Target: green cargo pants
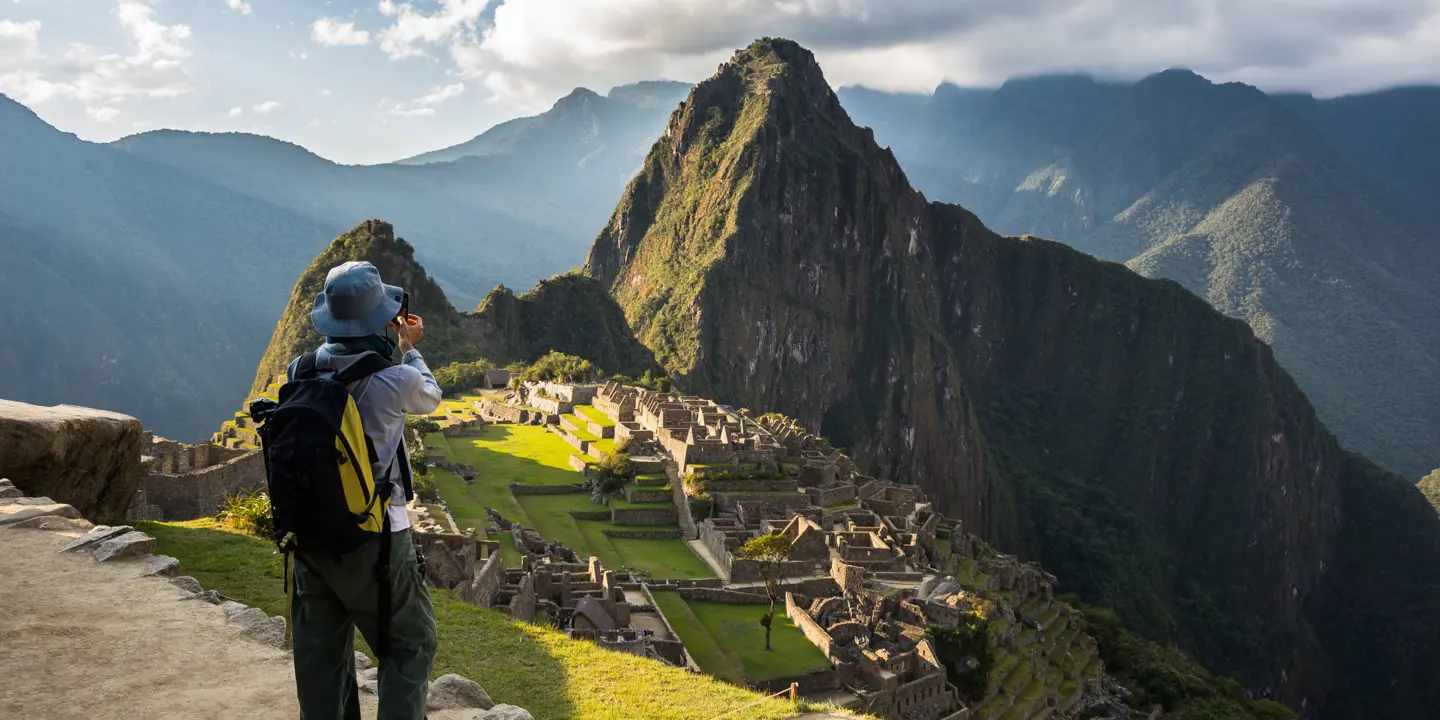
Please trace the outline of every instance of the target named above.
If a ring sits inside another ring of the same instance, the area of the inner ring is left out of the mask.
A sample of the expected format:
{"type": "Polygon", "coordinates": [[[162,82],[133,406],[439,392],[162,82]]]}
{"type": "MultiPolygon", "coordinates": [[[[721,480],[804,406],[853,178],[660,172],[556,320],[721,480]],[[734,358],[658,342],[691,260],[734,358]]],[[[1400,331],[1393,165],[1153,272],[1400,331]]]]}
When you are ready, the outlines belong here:
{"type": "MultiPolygon", "coordinates": [[[[292,607],[292,632],[296,683],[302,720],[360,720],[353,642],[356,627],[372,648],[377,646],[379,590],[374,570],[381,546],[378,538],[354,553],[341,557],[297,554],[295,565],[295,594],[292,607]]],[[[438,645],[433,608],[418,567],[409,529],[391,533],[390,563],[391,613],[388,636],[389,656],[381,659],[378,672],[379,708],[378,720],[420,720],[425,717],[428,683],[438,645]]]]}

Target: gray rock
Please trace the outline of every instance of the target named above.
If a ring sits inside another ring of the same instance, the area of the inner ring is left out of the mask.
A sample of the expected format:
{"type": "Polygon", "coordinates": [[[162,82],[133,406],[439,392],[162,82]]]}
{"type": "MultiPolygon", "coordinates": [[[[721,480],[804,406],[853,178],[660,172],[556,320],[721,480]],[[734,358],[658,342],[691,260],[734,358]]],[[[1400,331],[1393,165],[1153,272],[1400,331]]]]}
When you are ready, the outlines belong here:
{"type": "Polygon", "coordinates": [[[477,716],[477,720],[536,720],[529,712],[522,708],[516,706],[505,704],[501,704],[495,706],[486,712],[477,716]]]}
{"type": "Polygon", "coordinates": [[[140,460],[144,431],[138,419],[120,414],[67,405],[45,407],[0,400],[0,476],[8,477],[14,486],[32,496],[47,495],[74,507],[85,517],[107,522],[123,518],[138,489],[142,475],[140,460]]]}
{"type": "Polygon", "coordinates": [[[124,525],[113,527],[102,525],[96,527],[84,536],[77,538],[61,548],[58,552],[67,552],[88,547],[124,534],[133,531],[133,527],[124,525]]]}
{"type": "Polygon", "coordinates": [[[355,659],[355,665],[357,670],[365,670],[373,668],[373,663],[368,656],[363,653],[357,651],[354,653],[355,659]]]}
{"type": "Polygon", "coordinates": [[[434,681],[430,686],[427,701],[427,709],[433,711],[474,708],[488,710],[495,705],[484,689],[476,682],[455,674],[447,674],[434,681]]]}
{"type": "Polygon", "coordinates": [[[14,486],[12,481],[7,478],[0,478],[0,489],[13,488],[14,486]]]}
{"type": "Polygon", "coordinates": [[[194,577],[188,576],[181,576],[170,579],[170,584],[180,588],[192,594],[197,594],[203,592],[203,588],[199,582],[194,577]]]}
{"type": "Polygon", "coordinates": [[[49,497],[30,497],[18,496],[13,499],[11,504],[22,505],[53,505],[57,503],[49,497]]]}
{"type": "MultiPolygon", "coordinates": [[[[0,526],[8,526],[37,517],[45,516],[75,519],[80,519],[79,512],[69,505],[50,503],[39,504],[35,503],[23,503],[19,505],[19,509],[7,514],[0,514],[0,526]]],[[[31,498],[21,498],[21,500],[28,500],[31,498]]]]}
{"type": "Polygon", "coordinates": [[[378,669],[372,668],[368,668],[357,672],[357,681],[361,690],[373,694],[378,695],[378,669]]]}
{"type": "MultiPolygon", "coordinates": [[[[228,623],[239,627],[242,635],[258,642],[278,648],[284,648],[286,629],[284,617],[268,617],[264,611],[253,607],[245,607],[235,612],[226,611],[228,623]]],[[[239,603],[226,603],[222,608],[231,607],[239,603]]]]}
{"type": "Polygon", "coordinates": [[[0,487],[0,499],[11,499],[18,498],[23,496],[23,492],[12,486],[8,486],[4,487],[0,487]]]}
{"type": "Polygon", "coordinates": [[[88,521],[73,519],[51,515],[38,515],[25,520],[14,522],[8,526],[15,528],[27,528],[58,532],[86,532],[93,527],[88,521]]]}
{"type": "Polygon", "coordinates": [[[214,605],[220,605],[222,602],[217,590],[204,590],[206,591],[197,592],[181,600],[197,600],[214,605]]]}
{"type": "Polygon", "coordinates": [[[155,547],[155,539],[142,532],[132,532],[104,541],[94,548],[92,555],[97,562],[104,562],[153,554],[155,547]]]}
{"type": "Polygon", "coordinates": [[[225,601],[219,605],[219,608],[228,620],[245,611],[251,609],[249,606],[238,602],[230,601],[225,601]]]}
{"type": "Polygon", "coordinates": [[[178,575],[180,571],[180,563],[178,559],[168,556],[160,555],[153,558],[142,572],[141,577],[161,576],[166,577],[173,577],[178,575]]]}

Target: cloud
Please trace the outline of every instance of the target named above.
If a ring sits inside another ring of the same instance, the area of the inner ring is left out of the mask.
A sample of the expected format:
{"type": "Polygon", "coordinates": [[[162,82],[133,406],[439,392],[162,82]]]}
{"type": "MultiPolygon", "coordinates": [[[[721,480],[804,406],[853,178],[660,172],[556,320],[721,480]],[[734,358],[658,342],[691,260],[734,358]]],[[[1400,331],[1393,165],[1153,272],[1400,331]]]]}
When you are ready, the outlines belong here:
{"type": "Polygon", "coordinates": [[[392,60],[426,54],[422,46],[448,42],[461,33],[474,33],[482,15],[490,4],[490,0],[439,0],[440,7],[437,12],[427,13],[416,9],[412,4],[390,0],[381,0],[379,10],[382,15],[393,18],[392,24],[378,33],[380,47],[392,60]]]}
{"type": "Polygon", "coordinates": [[[886,89],[927,90],[944,81],[993,86],[1015,76],[1052,72],[1088,72],[1111,77],[1134,78],[1173,66],[1190,67],[1214,79],[1253,82],[1269,89],[1304,89],[1330,93],[1364,90],[1402,82],[1440,82],[1440,0],[1328,0],[1311,4],[1263,0],[986,0],[503,0],[440,0],[426,4],[381,0],[377,8],[389,24],[375,33],[380,49],[394,59],[424,55],[448,59],[453,73],[484,86],[497,99],[524,109],[541,109],[576,84],[598,88],[648,78],[702,79],[740,47],[765,34],[792,37],[816,52],[832,84],[861,83],[886,89]]]}
{"type": "Polygon", "coordinates": [[[327,89],[322,89],[319,94],[323,97],[329,97],[333,94],[331,90],[327,89]]]}
{"type": "Polygon", "coordinates": [[[237,12],[243,15],[251,15],[253,11],[251,5],[243,0],[226,0],[226,4],[230,10],[237,12]]]}
{"type": "Polygon", "coordinates": [[[449,85],[432,88],[428,94],[407,102],[401,103],[390,110],[390,114],[403,117],[432,116],[437,113],[436,107],[463,94],[465,87],[462,82],[449,85]]]}
{"type": "Polygon", "coordinates": [[[137,0],[117,0],[110,13],[126,34],[129,54],[74,43],[58,55],[41,51],[40,21],[0,21],[0,92],[11,94],[26,104],[39,105],[58,97],[96,104],[123,100],[130,97],[173,98],[190,92],[191,86],[185,62],[191,55],[188,45],[191,29],[183,24],[166,25],[157,19],[155,8],[137,0]]]}
{"type": "Polygon", "coordinates": [[[346,46],[362,46],[370,43],[370,32],[356,28],[353,22],[329,18],[322,18],[312,23],[311,34],[312,40],[327,47],[346,46]]]}
{"type": "Polygon", "coordinates": [[[99,123],[107,123],[113,120],[121,111],[112,107],[87,107],[85,109],[86,114],[99,123]]]}
{"type": "Polygon", "coordinates": [[[281,103],[273,100],[269,100],[249,108],[253,113],[261,115],[266,115],[270,114],[277,109],[281,107],[281,103]]]}
{"type": "Polygon", "coordinates": [[[241,107],[232,107],[227,113],[227,118],[235,118],[239,117],[244,114],[244,109],[241,107]]]}

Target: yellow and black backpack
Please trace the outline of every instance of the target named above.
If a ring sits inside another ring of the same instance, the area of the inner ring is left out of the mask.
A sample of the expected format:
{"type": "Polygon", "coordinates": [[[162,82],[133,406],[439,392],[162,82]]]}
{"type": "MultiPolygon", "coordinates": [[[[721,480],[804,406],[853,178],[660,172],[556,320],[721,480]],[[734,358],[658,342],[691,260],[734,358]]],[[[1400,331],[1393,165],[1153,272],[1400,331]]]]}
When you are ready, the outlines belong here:
{"type": "Polygon", "coordinates": [[[367,353],[341,372],[330,374],[318,371],[314,352],[301,356],[289,381],[279,389],[279,403],[258,400],[251,405],[251,416],[258,420],[274,521],[276,543],[286,558],[286,590],[293,593],[292,555],[297,551],[307,555],[332,555],[338,558],[356,551],[375,538],[380,538],[379,562],[375,568],[380,589],[380,636],[383,644],[388,610],[390,525],[387,512],[393,483],[384,481],[378,489],[371,465],[378,459],[373,442],[364,432],[357,404],[347,387],[389,366],[378,354],[367,353]]]}

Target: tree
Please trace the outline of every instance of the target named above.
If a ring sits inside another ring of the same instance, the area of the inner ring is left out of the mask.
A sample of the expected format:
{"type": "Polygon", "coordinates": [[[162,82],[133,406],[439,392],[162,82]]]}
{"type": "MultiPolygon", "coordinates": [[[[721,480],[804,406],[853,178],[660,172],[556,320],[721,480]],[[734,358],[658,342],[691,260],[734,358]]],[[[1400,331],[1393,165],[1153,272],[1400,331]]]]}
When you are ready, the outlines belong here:
{"type": "Polygon", "coordinates": [[[774,534],[749,539],[740,550],[740,556],[757,562],[764,582],[767,596],[770,602],[768,613],[760,620],[765,629],[765,650],[771,650],[771,631],[782,580],[784,565],[791,557],[793,550],[791,539],[783,534],[774,534]]]}

